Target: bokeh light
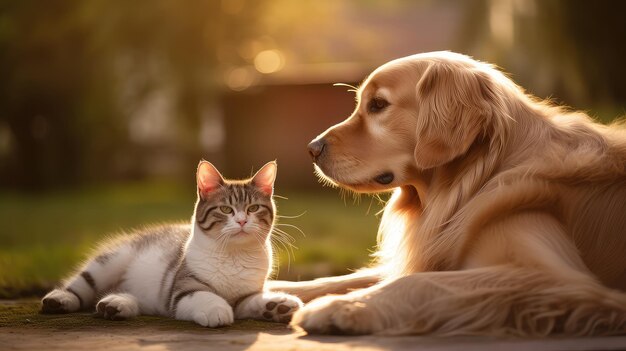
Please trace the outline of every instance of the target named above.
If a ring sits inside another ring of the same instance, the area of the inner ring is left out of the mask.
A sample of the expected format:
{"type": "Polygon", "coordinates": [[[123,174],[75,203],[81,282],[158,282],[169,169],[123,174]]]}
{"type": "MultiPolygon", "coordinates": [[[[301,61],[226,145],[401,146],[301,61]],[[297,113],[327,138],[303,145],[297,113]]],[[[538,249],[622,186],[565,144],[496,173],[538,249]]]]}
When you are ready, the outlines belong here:
{"type": "Polygon", "coordinates": [[[255,79],[254,72],[252,72],[250,68],[246,67],[238,67],[231,70],[227,73],[226,79],[226,83],[231,90],[237,91],[241,91],[246,89],[251,86],[255,79]]]}
{"type": "Polygon", "coordinates": [[[257,70],[262,73],[266,74],[275,72],[281,70],[284,66],[285,62],[282,53],[278,50],[264,50],[257,54],[254,60],[254,65],[257,70]]]}

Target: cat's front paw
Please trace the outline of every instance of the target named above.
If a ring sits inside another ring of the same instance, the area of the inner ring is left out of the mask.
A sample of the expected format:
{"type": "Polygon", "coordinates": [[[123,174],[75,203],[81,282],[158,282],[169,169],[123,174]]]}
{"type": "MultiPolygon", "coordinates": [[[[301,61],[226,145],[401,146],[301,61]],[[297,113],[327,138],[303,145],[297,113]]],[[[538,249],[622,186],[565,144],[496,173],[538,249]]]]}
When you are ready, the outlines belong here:
{"type": "Polygon", "coordinates": [[[303,303],[298,297],[284,293],[274,292],[261,292],[247,298],[236,307],[235,314],[238,319],[251,319],[264,320],[283,323],[288,323],[291,319],[292,315],[302,307],[303,303]]]}
{"type": "Polygon", "coordinates": [[[129,294],[110,294],[100,300],[96,306],[96,314],[106,319],[115,320],[124,320],[136,317],[139,313],[139,307],[135,297],[129,294]]]}
{"type": "Polygon", "coordinates": [[[293,295],[281,294],[279,295],[273,296],[266,300],[262,314],[263,318],[266,320],[283,323],[288,323],[290,322],[294,313],[300,309],[303,305],[302,301],[293,295]]]}
{"type": "Polygon", "coordinates": [[[80,301],[78,297],[74,294],[68,291],[59,289],[55,289],[47,294],[42,300],[41,312],[47,314],[56,314],[74,312],[80,310],[80,301]]]}
{"type": "Polygon", "coordinates": [[[374,307],[365,302],[337,296],[326,296],[314,300],[294,315],[291,324],[293,327],[300,328],[311,334],[339,334],[358,335],[375,333],[382,330],[381,316],[379,315],[374,307]]]}
{"type": "Polygon", "coordinates": [[[232,308],[228,305],[219,304],[212,306],[206,306],[192,313],[192,319],[198,324],[205,327],[220,327],[230,325],[234,323],[234,316],[232,308]]]}

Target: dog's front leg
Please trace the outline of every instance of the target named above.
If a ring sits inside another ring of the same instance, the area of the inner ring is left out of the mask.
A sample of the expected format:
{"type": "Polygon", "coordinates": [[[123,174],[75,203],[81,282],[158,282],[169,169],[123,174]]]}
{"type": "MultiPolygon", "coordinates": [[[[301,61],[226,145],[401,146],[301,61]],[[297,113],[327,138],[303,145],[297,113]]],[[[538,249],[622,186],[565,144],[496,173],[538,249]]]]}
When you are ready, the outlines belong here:
{"type": "Polygon", "coordinates": [[[354,273],[346,275],[340,276],[319,278],[311,281],[302,281],[298,282],[270,280],[266,282],[265,288],[270,291],[278,292],[282,292],[297,296],[304,302],[310,301],[316,298],[331,294],[345,294],[354,290],[366,288],[375,284],[381,281],[381,276],[378,268],[365,268],[354,273]]]}
{"type": "Polygon", "coordinates": [[[540,337],[551,334],[574,335],[607,335],[623,333],[626,327],[626,294],[605,288],[592,279],[582,280],[561,280],[556,276],[539,270],[509,265],[503,265],[457,271],[417,273],[344,295],[328,296],[314,300],[293,315],[292,325],[313,334],[346,334],[351,335],[381,333],[388,334],[476,335],[489,335],[496,336],[511,335],[540,337]]]}
{"type": "Polygon", "coordinates": [[[392,282],[383,282],[370,287],[342,295],[329,295],[318,298],[305,305],[305,307],[294,315],[291,325],[297,328],[305,330],[310,334],[340,334],[355,335],[376,333],[385,330],[401,321],[410,319],[410,314],[407,315],[405,306],[408,301],[408,296],[399,297],[404,294],[396,289],[412,289],[414,277],[412,276],[398,279],[392,282]]]}

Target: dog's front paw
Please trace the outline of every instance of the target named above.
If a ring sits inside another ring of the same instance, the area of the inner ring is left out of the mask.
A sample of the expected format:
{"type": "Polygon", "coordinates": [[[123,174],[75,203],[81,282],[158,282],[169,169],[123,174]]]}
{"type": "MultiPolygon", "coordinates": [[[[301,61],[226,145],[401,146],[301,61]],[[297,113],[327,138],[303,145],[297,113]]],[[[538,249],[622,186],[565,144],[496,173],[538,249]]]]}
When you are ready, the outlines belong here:
{"type": "Polygon", "coordinates": [[[341,334],[356,335],[369,334],[381,331],[383,327],[380,317],[373,307],[364,302],[339,296],[326,296],[312,301],[303,308],[294,314],[291,325],[296,328],[300,328],[311,334],[341,334]]]}

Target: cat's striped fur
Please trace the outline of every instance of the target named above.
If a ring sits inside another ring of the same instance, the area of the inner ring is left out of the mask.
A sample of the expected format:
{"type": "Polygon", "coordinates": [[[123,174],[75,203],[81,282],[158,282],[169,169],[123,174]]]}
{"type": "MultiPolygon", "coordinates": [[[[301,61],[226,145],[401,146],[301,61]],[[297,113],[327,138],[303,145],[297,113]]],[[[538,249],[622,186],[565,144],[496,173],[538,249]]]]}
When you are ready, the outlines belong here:
{"type": "Polygon", "coordinates": [[[286,294],[263,291],[264,283],[271,270],[272,250],[269,239],[275,216],[275,206],[272,198],[276,167],[274,162],[267,163],[252,179],[241,181],[226,181],[210,163],[202,160],[197,172],[198,198],[191,224],[169,224],[144,229],[101,246],[96,255],[60,287],[47,294],[42,301],[42,313],[66,313],[96,307],[97,314],[110,319],[125,319],[141,314],[159,315],[193,321],[204,326],[219,326],[231,324],[235,318],[250,318],[287,322],[291,316],[302,304],[298,298],[286,294]]]}

